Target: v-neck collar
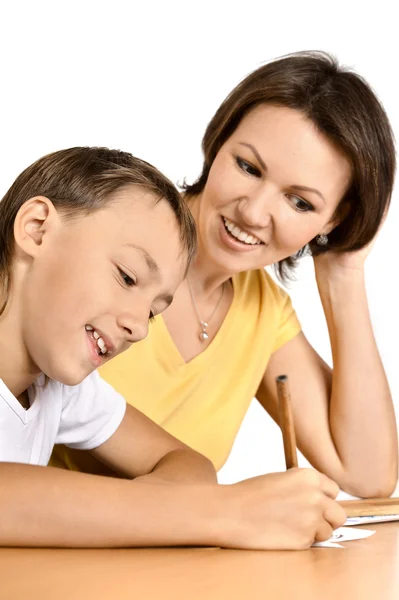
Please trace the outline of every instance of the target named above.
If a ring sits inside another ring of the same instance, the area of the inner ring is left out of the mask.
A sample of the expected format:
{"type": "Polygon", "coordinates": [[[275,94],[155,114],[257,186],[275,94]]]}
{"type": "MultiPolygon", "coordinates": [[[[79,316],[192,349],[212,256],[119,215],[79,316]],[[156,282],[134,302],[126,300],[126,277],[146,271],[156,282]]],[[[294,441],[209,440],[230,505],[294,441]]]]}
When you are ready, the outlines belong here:
{"type": "Polygon", "coordinates": [[[226,335],[233,323],[236,315],[236,307],[238,300],[238,287],[235,283],[236,276],[231,277],[233,289],[233,300],[225,317],[218,331],[213,339],[201,353],[197,354],[194,358],[187,362],[185,360],[176,346],[164,320],[162,315],[159,316],[158,326],[163,332],[163,336],[167,349],[168,355],[167,359],[171,367],[184,368],[187,370],[193,370],[200,369],[202,365],[215,351],[226,335]]]}
{"type": "Polygon", "coordinates": [[[30,408],[25,409],[14,395],[10,391],[3,381],[0,378],[0,395],[8,405],[25,425],[34,419],[39,409],[39,399],[35,393],[34,385],[28,388],[28,393],[30,404],[30,408]]]}

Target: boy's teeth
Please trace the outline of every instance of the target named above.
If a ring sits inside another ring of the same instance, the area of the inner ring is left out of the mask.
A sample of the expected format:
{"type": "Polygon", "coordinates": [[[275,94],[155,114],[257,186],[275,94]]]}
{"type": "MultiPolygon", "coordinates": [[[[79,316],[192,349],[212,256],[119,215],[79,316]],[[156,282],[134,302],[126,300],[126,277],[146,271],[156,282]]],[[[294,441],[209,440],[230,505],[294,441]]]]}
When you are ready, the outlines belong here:
{"type": "Polygon", "coordinates": [[[85,326],[86,331],[91,331],[94,333],[92,334],[95,339],[97,343],[97,345],[100,350],[101,354],[106,354],[107,350],[106,345],[103,339],[93,327],[89,325],[85,326]]]}

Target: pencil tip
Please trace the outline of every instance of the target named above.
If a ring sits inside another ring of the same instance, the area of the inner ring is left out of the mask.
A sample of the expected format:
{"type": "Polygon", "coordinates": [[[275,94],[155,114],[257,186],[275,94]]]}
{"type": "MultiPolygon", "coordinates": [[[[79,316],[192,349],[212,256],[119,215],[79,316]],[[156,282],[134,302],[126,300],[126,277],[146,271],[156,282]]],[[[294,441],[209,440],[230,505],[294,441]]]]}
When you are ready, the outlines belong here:
{"type": "Polygon", "coordinates": [[[280,375],[276,377],[276,381],[283,382],[288,380],[288,376],[284,374],[280,375]]]}

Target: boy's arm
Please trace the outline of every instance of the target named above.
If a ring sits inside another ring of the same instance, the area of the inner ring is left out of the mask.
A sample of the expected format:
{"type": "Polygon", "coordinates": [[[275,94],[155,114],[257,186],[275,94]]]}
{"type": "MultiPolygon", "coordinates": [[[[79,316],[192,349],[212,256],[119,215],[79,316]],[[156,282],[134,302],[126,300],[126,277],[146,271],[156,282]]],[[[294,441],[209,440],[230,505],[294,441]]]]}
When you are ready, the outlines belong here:
{"type": "Polygon", "coordinates": [[[128,406],[121,424],[110,439],[91,453],[123,476],[125,480],[65,471],[54,468],[0,462],[0,545],[17,546],[60,546],[65,547],[162,545],[215,544],[215,536],[208,531],[217,516],[219,503],[216,499],[219,493],[215,469],[210,461],[171,436],[133,407],[128,406]],[[208,508],[203,505],[202,491],[206,489],[208,508]]]}
{"type": "Polygon", "coordinates": [[[228,486],[217,485],[215,471],[208,460],[174,439],[144,417],[129,409],[118,431],[94,453],[128,478],[122,479],[77,473],[55,468],[0,462],[0,546],[102,547],[200,545],[258,549],[275,548],[307,548],[314,540],[328,539],[333,529],[346,521],[343,509],[334,500],[339,488],[325,476],[310,470],[292,469],[288,472],[268,475],[228,486]]]}
{"type": "Polygon", "coordinates": [[[11,463],[0,463],[0,546],[61,547],[105,547],[179,545],[215,545],[217,538],[211,528],[217,519],[219,486],[211,484],[172,484],[143,477],[134,481],[90,475],[53,468],[11,463]],[[206,490],[207,504],[203,503],[203,494],[206,490]]]}
{"type": "Polygon", "coordinates": [[[90,451],[92,455],[123,477],[134,478],[146,475],[150,479],[154,477],[170,481],[216,483],[217,481],[215,469],[210,461],[169,434],[134,407],[127,405],[126,412],[121,424],[111,438],[97,448],[90,451]]]}
{"type": "Polygon", "coordinates": [[[217,513],[216,500],[218,489],[215,470],[210,461],[171,436],[133,407],[128,406],[121,424],[110,439],[92,452],[99,459],[121,474],[125,479],[111,478],[66,471],[54,468],[0,462],[0,545],[23,546],[122,546],[200,544],[213,544],[212,538],[206,532],[217,513]],[[203,506],[201,490],[207,487],[208,509],[203,506]],[[186,482],[191,485],[182,485],[177,482],[186,482]]]}
{"type": "Polygon", "coordinates": [[[334,500],[339,488],[332,481],[315,471],[304,469],[291,469],[284,473],[270,474],[228,486],[194,482],[186,484],[166,481],[156,477],[142,476],[133,481],[85,474],[52,468],[10,463],[0,463],[0,546],[67,547],[114,547],[200,545],[255,549],[305,549],[315,541],[330,538],[333,529],[343,524],[346,517],[342,507],[334,500]]]}

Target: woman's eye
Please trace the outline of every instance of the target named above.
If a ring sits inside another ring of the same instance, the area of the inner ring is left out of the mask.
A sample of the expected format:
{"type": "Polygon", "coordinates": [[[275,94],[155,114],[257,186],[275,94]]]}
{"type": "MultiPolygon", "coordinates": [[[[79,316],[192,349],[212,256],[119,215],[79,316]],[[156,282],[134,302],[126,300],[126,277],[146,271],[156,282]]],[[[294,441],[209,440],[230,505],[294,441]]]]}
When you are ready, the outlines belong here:
{"type": "Polygon", "coordinates": [[[249,175],[257,177],[261,177],[261,173],[259,169],[254,166],[250,163],[244,160],[239,157],[236,157],[236,162],[240,169],[249,175]]]}
{"type": "Polygon", "coordinates": [[[125,284],[129,287],[136,285],[136,281],[119,268],[118,269],[119,273],[125,284]]]}
{"type": "Polygon", "coordinates": [[[315,209],[314,208],[311,204],[299,197],[291,195],[289,195],[289,198],[293,204],[295,209],[299,212],[307,212],[312,211],[315,209]]]}

